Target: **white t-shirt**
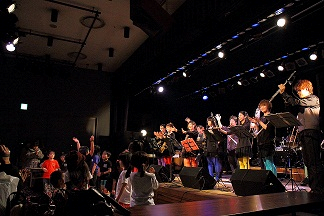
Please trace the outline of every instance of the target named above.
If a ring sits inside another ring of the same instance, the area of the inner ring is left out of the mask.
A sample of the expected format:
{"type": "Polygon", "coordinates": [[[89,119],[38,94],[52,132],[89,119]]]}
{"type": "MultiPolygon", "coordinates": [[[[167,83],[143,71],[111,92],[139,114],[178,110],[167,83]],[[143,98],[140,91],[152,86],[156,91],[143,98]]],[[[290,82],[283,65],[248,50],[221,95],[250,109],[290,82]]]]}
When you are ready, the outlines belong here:
{"type": "Polygon", "coordinates": [[[123,183],[127,184],[125,188],[120,197],[119,202],[126,204],[130,204],[130,202],[131,186],[129,182],[129,178],[125,178],[125,177],[127,170],[123,170],[120,174],[117,182],[116,191],[116,196],[117,198],[122,187],[123,183]]]}
{"type": "Polygon", "coordinates": [[[154,197],[154,190],[155,190],[159,187],[159,183],[156,178],[155,174],[151,173],[145,171],[144,177],[140,177],[140,172],[133,172],[130,174],[129,181],[131,185],[132,189],[131,194],[130,206],[132,207],[136,205],[155,205],[153,197],[154,197]]]}

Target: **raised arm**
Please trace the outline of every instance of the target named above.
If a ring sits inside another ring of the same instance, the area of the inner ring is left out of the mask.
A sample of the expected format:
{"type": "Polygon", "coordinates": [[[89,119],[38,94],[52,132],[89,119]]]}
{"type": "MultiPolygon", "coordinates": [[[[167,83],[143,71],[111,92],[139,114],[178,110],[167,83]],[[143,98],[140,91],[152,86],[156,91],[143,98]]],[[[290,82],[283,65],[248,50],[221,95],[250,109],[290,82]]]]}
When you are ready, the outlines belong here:
{"type": "Polygon", "coordinates": [[[73,140],[76,144],[77,150],[78,152],[81,146],[79,141],[78,138],[74,137],[73,136],[73,140]]]}
{"type": "Polygon", "coordinates": [[[94,138],[93,134],[90,138],[90,149],[89,153],[92,157],[94,153],[94,138]]]}

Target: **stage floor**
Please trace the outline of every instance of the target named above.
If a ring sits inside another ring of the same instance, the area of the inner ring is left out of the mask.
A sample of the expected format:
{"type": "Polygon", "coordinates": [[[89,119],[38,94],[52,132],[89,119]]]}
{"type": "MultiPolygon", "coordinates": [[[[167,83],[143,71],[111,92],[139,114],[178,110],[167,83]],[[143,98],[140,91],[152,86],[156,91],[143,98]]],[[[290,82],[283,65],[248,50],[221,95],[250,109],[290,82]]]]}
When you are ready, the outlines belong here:
{"type": "MultiPolygon", "coordinates": [[[[213,189],[206,190],[202,190],[185,187],[182,184],[179,175],[175,175],[174,180],[170,183],[160,183],[160,187],[155,193],[155,203],[158,204],[174,203],[195,201],[215,199],[222,199],[232,197],[237,197],[233,188],[232,184],[230,180],[231,176],[230,174],[223,174],[221,181],[218,182],[213,189]]],[[[293,181],[287,176],[282,176],[281,179],[280,174],[278,179],[284,187],[285,187],[286,191],[304,191],[309,192],[310,190],[309,186],[301,186],[299,181],[293,181]]]]}

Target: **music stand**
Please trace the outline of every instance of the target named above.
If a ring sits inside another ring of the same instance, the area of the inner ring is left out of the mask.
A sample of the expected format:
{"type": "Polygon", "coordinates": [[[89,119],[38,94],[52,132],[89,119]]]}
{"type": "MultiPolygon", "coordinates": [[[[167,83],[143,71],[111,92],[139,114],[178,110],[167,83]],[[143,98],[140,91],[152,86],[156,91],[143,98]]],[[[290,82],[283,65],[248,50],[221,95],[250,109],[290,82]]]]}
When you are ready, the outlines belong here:
{"type": "Polygon", "coordinates": [[[191,152],[195,150],[199,150],[199,148],[195,141],[194,142],[193,138],[187,138],[189,139],[182,140],[181,143],[184,148],[186,152],[191,152]]]}
{"type": "MultiPolygon", "coordinates": [[[[301,126],[301,124],[295,116],[288,112],[283,112],[285,113],[281,113],[271,114],[264,117],[275,127],[278,128],[290,127],[295,126],[301,126]]],[[[290,157],[288,154],[288,164],[290,172],[290,178],[286,184],[285,187],[291,182],[292,186],[292,191],[294,191],[294,184],[299,192],[300,190],[296,182],[293,178],[292,173],[292,169],[291,164],[290,157]]]]}
{"type": "Polygon", "coordinates": [[[240,125],[236,126],[234,126],[230,128],[230,131],[234,134],[240,139],[245,138],[252,138],[253,136],[246,128],[240,125]]]}
{"type": "Polygon", "coordinates": [[[296,117],[289,112],[286,112],[282,113],[270,114],[264,117],[277,128],[289,127],[296,126],[301,126],[301,124],[296,117]]]}

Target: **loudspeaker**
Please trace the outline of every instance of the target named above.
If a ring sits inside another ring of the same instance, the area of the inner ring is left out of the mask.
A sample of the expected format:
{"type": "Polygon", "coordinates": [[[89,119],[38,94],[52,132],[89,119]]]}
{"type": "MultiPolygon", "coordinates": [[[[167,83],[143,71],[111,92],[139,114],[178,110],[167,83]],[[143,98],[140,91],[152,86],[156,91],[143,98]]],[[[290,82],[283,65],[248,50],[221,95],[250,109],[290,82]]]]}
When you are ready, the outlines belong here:
{"type": "Polygon", "coordinates": [[[207,170],[202,167],[183,167],[179,174],[182,183],[184,187],[188,187],[201,190],[206,189],[213,189],[216,184],[216,180],[207,172],[207,170]]]}
{"type": "Polygon", "coordinates": [[[173,21],[171,15],[165,10],[162,7],[157,1],[153,0],[130,0],[130,18],[133,22],[134,25],[140,28],[149,36],[154,36],[161,32],[166,32],[171,26],[173,21]]]}
{"type": "MultiPolygon", "coordinates": [[[[151,168],[152,166],[155,170],[155,174],[158,181],[158,182],[162,183],[160,182],[169,182],[169,180],[174,180],[173,179],[173,178],[171,179],[170,177],[170,172],[166,167],[159,165],[150,165],[151,168]]],[[[172,178],[173,176],[173,175],[171,176],[172,178]]]]}
{"type": "Polygon", "coordinates": [[[235,194],[239,196],[245,196],[263,194],[285,192],[285,188],[282,184],[272,172],[268,170],[259,170],[241,169],[237,169],[232,175],[231,180],[230,178],[235,194]]]}

